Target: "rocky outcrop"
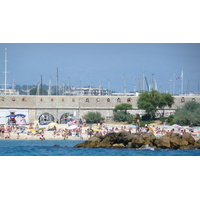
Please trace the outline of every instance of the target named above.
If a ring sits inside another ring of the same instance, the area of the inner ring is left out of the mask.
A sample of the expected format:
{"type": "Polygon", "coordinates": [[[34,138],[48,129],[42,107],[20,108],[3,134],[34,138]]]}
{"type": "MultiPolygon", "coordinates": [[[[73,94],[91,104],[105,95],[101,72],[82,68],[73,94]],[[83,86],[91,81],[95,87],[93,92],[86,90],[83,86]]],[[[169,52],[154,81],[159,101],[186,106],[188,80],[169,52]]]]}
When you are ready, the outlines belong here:
{"type": "Polygon", "coordinates": [[[88,140],[74,146],[76,148],[142,148],[146,146],[152,147],[155,149],[196,149],[196,148],[200,149],[200,139],[199,141],[195,141],[195,140],[189,133],[185,133],[182,135],[174,133],[172,134],[168,134],[164,136],[160,137],[156,137],[155,135],[151,133],[141,134],[135,135],[137,134],[131,134],[128,132],[121,132],[117,133],[115,132],[111,132],[113,133],[109,133],[104,136],[97,135],[90,138],[88,140]]]}

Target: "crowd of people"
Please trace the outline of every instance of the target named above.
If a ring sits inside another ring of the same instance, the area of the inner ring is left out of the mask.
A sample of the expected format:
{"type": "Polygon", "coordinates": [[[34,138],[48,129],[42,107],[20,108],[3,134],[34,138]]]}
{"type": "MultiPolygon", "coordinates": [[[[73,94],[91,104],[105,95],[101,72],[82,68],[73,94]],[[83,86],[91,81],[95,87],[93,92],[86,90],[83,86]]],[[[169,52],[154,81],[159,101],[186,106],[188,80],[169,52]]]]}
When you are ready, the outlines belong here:
{"type": "MultiPolygon", "coordinates": [[[[72,121],[68,122],[64,128],[60,126],[57,127],[57,123],[53,126],[46,126],[42,128],[40,128],[39,124],[34,125],[32,124],[23,127],[18,125],[0,125],[0,138],[3,139],[14,139],[12,138],[11,137],[11,132],[15,133],[17,137],[16,139],[20,139],[20,134],[23,133],[27,135],[28,136],[35,136],[35,139],[46,140],[45,136],[47,131],[52,131],[51,139],[57,139],[58,137],[64,139],[62,140],[72,139],[75,137],[80,140],[87,139],[95,135],[101,135],[103,136],[111,132],[120,132],[125,131],[131,133],[129,134],[142,135],[149,132],[153,133],[157,136],[161,136],[172,133],[178,133],[181,135],[186,132],[186,129],[180,129],[182,128],[174,129],[175,128],[169,129],[164,128],[161,126],[155,126],[151,127],[146,124],[145,126],[141,126],[140,124],[140,120],[136,118],[136,126],[121,125],[111,126],[110,127],[105,124],[103,120],[102,120],[95,126],[88,126],[85,124],[83,124],[82,120],[77,120],[72,122],[72,121]]],[[[190,131],[192,131],[192,127],[190,127],[190,131]]]]}

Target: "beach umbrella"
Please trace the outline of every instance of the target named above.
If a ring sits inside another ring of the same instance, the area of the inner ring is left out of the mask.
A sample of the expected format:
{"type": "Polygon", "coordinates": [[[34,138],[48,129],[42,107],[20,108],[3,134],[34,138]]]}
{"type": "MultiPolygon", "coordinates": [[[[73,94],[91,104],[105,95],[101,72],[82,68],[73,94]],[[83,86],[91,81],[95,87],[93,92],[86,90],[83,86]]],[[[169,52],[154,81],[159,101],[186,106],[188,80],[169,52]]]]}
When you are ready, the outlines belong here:
{"type": "Polygon", "coordinates": [[[156,126],[158,124],[154,123],[150,123],[149,126],[156,126]]]}
{"type": "Polygon", "coordinates": [[[174,124],[172,125],[173,127],[180,126],[178,124],[174,124]]]}
{"type": "Polygon", "coordinates": [[[26,117],[25,116],[27,115],[21,114],[16,114],[16,116],[26,117]]]}
{"type": "Polygon", "coordinates": [[[74,125],[75,123],[71,121],[66,124],[70,125],[74,125]]]}
{"type": "Polygon", "coordinates": [[[72,125],[67,128],[68,130],[72,130],[78,127],[76,126],[78,125],[72,125]]]}
{"type": "Polygon", "coordinates": [[[16,117],[16,115],[8,115],[5,117],[16,117]]]}
{"type": "Polygon", "coordinates": [[[28,131],[35,132],[33,131],[38,131],[38,129],[32,129],[28,131]]]}
{"type": "Polygon", "coordinates": [[[58,124],[53,122],[49,124],[47,125],[49,126],[56,126],[58,124]]]}
{"type": "Polygon", "coordinates": [[[191,130],[194,128],[190,127],[185,128],[191,130]]]}
{"type": "Polygon", "coordinates": [[[26,126],[22,125],[17,126],[20,128],[26,128],[26,126]]]}
{"type": "Polygon", "coordinates": [[[153,133],[154,133],[154,130],[150,127],[148,125],[149,130],[153,133]]]}
{"type": "Polygon", "coordinates": [[[100,127],[96,126],[91,127],[94,129],[98,129],[100,127]]]}
{"type": "Polygon", "coordinates": [[[15,124],[21,125],[25,125],[26,123],[21,121],[19,122],[18,122],[15,124]]]}
{"type": "Polygon", "coordinates": [[[173,124],[172,126],[176,128],[180,128],[183,127],[177,124],[173,124]]]}
{"type": "Polygon", "coordinates": [[[98,129],[93,129],[93,131],[98,132],[102,131],[98,129]]]}
{"type": "Polygon", "coordinates": [[[165,125],[161,128],[173,128],[171,127],[173,126],[165,125]]]}
{"type": "Polygon", "coordinates": [[[137,126],[135,125],[129,125],[126,127],[131,128],[135,128],[137,126]]]}

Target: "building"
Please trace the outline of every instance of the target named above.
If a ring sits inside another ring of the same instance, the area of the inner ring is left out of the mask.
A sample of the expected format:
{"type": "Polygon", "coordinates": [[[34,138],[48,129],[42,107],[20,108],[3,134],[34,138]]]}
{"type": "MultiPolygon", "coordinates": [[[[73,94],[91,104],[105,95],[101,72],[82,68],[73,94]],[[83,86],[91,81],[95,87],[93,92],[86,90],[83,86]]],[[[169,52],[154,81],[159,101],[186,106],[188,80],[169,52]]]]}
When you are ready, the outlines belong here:
{"type": "Polygon", "coordinates": [[[89,88],[91,87],[85,88],[79,88],[71,87],[70,91],[66,91],[65,90],[64,95],[72,95],[81,96],[79,95],[83,96],[81,95],[88,96],[104,96],[108,95],[108,91],[107,89],[99,88],[91,88],[93,87],[89,88]]]}
{"type": "Polygon", "coordinates": [[[0,88],[0,95],[19,95],[19,92],[14,89],[6,89],[6,93],[5,94],[5,89],[0,88]]]}

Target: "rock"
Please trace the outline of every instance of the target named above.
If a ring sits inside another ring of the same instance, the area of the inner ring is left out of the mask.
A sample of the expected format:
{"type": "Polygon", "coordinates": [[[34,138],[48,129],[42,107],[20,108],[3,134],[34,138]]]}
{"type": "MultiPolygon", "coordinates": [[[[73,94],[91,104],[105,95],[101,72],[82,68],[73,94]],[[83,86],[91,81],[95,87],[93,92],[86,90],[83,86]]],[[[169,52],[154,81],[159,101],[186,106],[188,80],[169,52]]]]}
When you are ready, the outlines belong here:
{"type": "Polygon", "coordinates": [[[151,146],[152,147],[153,146],[153,142],[154,142],[156,138],[154,134],[152,133],[147,133],[143,135],[142,134],[143,141],[144,139],[144,144],[147,145],[151,146]]]}
{"type": "Polygon", "coordinates": [[[56,144],[52,146],[59,147],[61,146],[57,144],[56,144]]]}
{"type": "Polygon", "coordinates": [[[133,138],[133,135],[128,132],[124,131],[122,132],[120,132],[117,137],[116,139],[116,143],[124,143],[122,144],[127,145],[129,141],[130,142],[131,142],[133,138]]]}
{"type": "Polygon", "coordinates": [[[117,143],[117,138],[119,134],[120,133],[111,132],[113,133],[110,133],[106,134],[102,140],[97,144],[97,147],[105,148],[109,148],[113,146],[114,143],[117,143]]]}
{"type": "Polygon", "coordinates": [[[200,139],[196,141],[196,144],[200,144],[200,139]]]}
{"type": "Polygon", "coordinates": [[[194,145],[194,149],[200,149],[200,143],[195,143],[194,145]]]}
{"type": "Polygon", "coordinates": [[[132,142],[128,142],[128,145],[127,143],[126,148],[132,148],[132,142]]]}
{"type": "Polygon", "coordinates": [[[103,138],[98,136],[94,136],[88,139],[89,142],[94,142],[99,143],[103,138]]]}
{"type": "Polygon", "coordinates": [[[134,137],[132,140],[132,147],[135,148],[139,148],[145,144],[145,140],[141,137],[143,136],[137,136],[139,137],[134,137]]]}
{"type": "Polygon", "coordinates": [[[188,145],[194,145],[195,143],[195,139],[190,135],[192,134],[187,133],[183,133],[182,138],[188,142],[188,145]]]}
{"type": "Polygon", "coordinates": [[[197,148],[200,149],[200,140],[199,140],[195,142],[195,140],[189,133],[185,133],[182,135],[176,133],[168,134],[159,138],[156,138],[154,134],[150,133],[142,134],[135,135],[137,134],[131,134],[128,132],[123,132],[115,133],[117,132],[113,132],[105,135],[106,136],[97,135],[90,138],[88,140],[74,146],[76,148],[138,148],[145,147],[145,145],[149,145],[147,146],[152,147],[155,149],[165,149],[169,148],[174,149],[193,149],[197,148]]]}
{"type": "Polygon", "coordinates": [[[125,147],[123,143],[118,143],[120,144],[117,143],[113,144],[114,149],[115,147],[120,148],[124,148],[125,147]]]}
{"type": "Polygon", "coordinates": [[[166,149],[166,148],[170,148],[171,147],[170,144],[170,138],[165,137],[161,137],[156,139],[155,139],[153,143],[157,148],[166,149]]]}
{"type": "Polygon", "coordinates": [[[187,134],[186,137],[182,137],[184,136],[176,133],[171,133],[173,134],[168,134],[162,137],[163,138],[165,138],[170,141],[170,148],[175,149],[183,149],[187,147],[189,145],[190,145],[188,141],[191,141],[191,143],[193,143],[192,140],[193,141],[187,134]]]}

